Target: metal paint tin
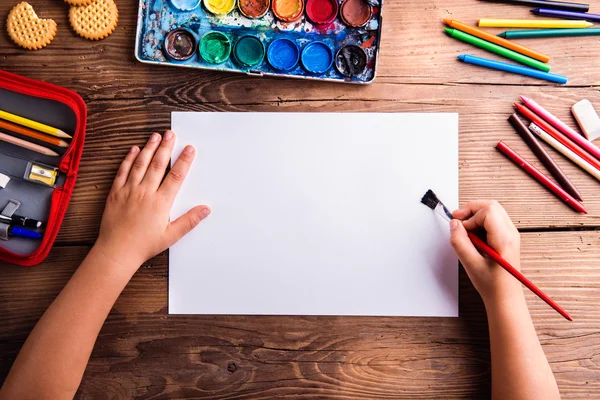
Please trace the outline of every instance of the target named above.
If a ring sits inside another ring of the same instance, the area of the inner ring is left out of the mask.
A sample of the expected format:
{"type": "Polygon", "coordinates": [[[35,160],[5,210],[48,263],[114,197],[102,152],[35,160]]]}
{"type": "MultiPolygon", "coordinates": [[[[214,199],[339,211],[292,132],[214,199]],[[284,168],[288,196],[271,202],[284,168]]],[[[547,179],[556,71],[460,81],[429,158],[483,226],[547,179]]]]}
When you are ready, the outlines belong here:
{"type": "Polygon", "coordinates": [[[305,5],[303,0],[273,0],[272,5],[272,10],[276,18],[282,21],[287,22],[292,22],[298,20],[303,14],[305,5]]]}
{"type": "Polygon", "coordinates": [[[163,47],[165,55],[171,60],[180,62],[189,60],[195,55],[197,47],[197,41],[194,35],[188,30],[181,28],[177,28],[168,33],[165,38],[163,47]]]}
{"type": "Polygon", "coordinates": [[[352,27],[361,27],[366,25],[372,17],[373,13],[373,8],[371,4],[365,0],[343,0],[340,10],[340,17],[345,24],[352,27]]]}
{"type": "Polygon", "coordinates": [[[265,49],[263,43],[257,38],[253,36],[244,36],[235,43],[233,52],[235,60],[242,65],[249,67],[259,64],[263,60],[265,53],[265,49]]]}
{"type": "Polygon", "coordinates": [[[335,62],[336,68],[340,74],[349,77],[357,76],[365,70],[367,66],[367,56],[364,50],[360,47],[356,45],[347,45],[338,50],[335,57],[335,62]]]}
{"type": "Polygon", "coordinates": [[[333,61],[333,50],[323,42],[311,42],[304,47],[301,56],[301,61],[304,68],[311,73],[320,74],[327,72],[331,68],[333,61]]]}
{"type": "Polygon", "coordinates": [[[212,31],[205,34],[200,41],[199,49],[201,57],[207,62],[213,64],[221,64],[229,59],[231,52],[231,42],[226,34],[216,31],[212,31]]]}
{"type": "Polygon", "coordinates": [[[266,14],[270,7],[270,0],[238,0],[238,7],[241,13],[245,16],[252,19],[259,18],[266,14]]]}
{"type": "Polygon", "coordinates": [[[267,58],[271,66],[278,71],[289,71],[295,68],[298,62],[300,53],[298,46],[292,41],[288,39],[277,39],[270,44],[267,53],[267,58]]]}
{"type": "Polygon", "coordinates": [[[309,20],[318,25],[325,25],[329,24],[334,21],[337,16],[339,7],[337,0],[306,0],[306,14],[309,20]]]}

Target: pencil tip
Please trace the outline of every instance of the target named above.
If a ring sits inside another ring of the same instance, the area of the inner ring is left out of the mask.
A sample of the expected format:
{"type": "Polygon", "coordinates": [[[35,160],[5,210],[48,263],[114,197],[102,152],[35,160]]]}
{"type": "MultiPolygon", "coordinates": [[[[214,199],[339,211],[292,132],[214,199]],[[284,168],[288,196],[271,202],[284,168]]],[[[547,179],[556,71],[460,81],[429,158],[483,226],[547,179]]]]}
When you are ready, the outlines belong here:
{"type": "Polygon", "coordinates": [[[59,131],[57,133],[59,137],[68,138],[68,139],[72,139],[72,136],[68,135],[68,134],[61,130],[57,130],[59,131]]]}
{"type": "Polygon", "coordinates": [[[504,38],[505,38],[507,37],[506,32],[502,32],[501,34],[500,32],[497,36],[504,38]]]}
{"type": "Polygon", "coordinates": [[[449,18],[443,18],[442,21],[447,24],[450,25],[451,25],[453,20],[449,18]]]}
{"type": "Polygon", "coordinates": [[[527,103],[529,100],[530,99],[522,95],[519,96],[522,102],[523,101],[525,103],[527,103]]]}
{"type": "Polygon", "coordinates": [[[456,57],[458,58],[458,59],[462,61],[465,61],[466,57],[466,55],[460,55],[456,57]]]}
{"type": "Polygon", "coordinates": [[[449,36],[450,34],[451,36],[454,31],[454,29],[450,28],[444,28],[445,33],[449,34],[449,36]]]}
{"type": "Polygon", "coordinates": [[[535,9],[530,10],[530,12],[534,14],[538,14],[540,10],[539,8],[535,9]]]}

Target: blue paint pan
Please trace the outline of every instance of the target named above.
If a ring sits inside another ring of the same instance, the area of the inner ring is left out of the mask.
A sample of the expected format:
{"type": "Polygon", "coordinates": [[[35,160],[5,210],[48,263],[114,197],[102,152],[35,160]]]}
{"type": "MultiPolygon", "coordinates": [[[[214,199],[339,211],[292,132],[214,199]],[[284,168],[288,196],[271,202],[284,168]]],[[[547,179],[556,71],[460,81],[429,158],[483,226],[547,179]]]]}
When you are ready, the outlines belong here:
{"type": "Polygon", "coordinates": [[[321,74],[327,72],[332,67],[333,61],[333,52],[329,46],[322,42],[311,42],[304,47],[301,57],[301,61],[304,68],[309,72],[317,74],[321,74]]]}
{"type": "Polygon", "coordinates": [[[281,71],[290,71],[297,65],[299,58],[300,51],[297,45],[292,41],[288,39],[277,39],[270,44],[268,49],[267,56],[269,62],[274,69],[281,71]]]}

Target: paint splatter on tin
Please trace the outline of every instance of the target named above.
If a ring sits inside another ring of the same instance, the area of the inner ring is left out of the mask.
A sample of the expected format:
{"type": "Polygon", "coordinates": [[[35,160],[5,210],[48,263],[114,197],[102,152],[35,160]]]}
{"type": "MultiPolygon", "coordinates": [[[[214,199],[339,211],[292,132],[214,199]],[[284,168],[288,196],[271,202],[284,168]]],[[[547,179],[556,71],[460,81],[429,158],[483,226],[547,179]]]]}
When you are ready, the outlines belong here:
{"type": "Polygon", "coordinates": [[[172,6],[179,10],[184,11],[189,11],[193,10],[199,6],[200,2],[200,0],[169,0],[172,5],[172,6]]]}
{"type": "Polygon", "coordinates": [[[238,0],[238,7],[243,15],[249,18],[259,18],[265,15],[269,9],[270,5],[270,0],[238,0]]]}
{"type": "Polygon", "coordinates": [[[270,44],[267,53],[267,58],[271,66],[277,70],[282,71],[288,71],[293,69],[297,65],[299,57],[299,48],[293,41],[286,39],[277,39],[270,44]]]}
{"type": "Polygon", "coordinates": [[[320,74],[327,72],[331,68],[333,61],[333,52],[329,46],[322,42],[311,42],[305,46],[302,52],[301,57],[302,64],[305,69],[311,73],[320,74]]]}
{"type": "Polygon", "coordinates": [[[348,45],[341,48],[336,54],[335,61],[336,69],[343,75],[350,77],[356,76],[362,73],[367,66],[367,56],[364,50],[360,47],[356,45],[348,45]]]}
{"type": "Polygon", "coordinates": [[[365,0],[344,0],[341,5],[340,14],[342,21],[347,25],[353,27],[361,27],[367,24],[373,15],[373,7],[365,0]]]}
{"type": "Polygon", "coordinates": [[[223,33],[216,31],[211,31],[204,35],[200,41],[199,50],[200,48],[200,54],[205,61],[214,64],[219,64],[224,62],[229,58],[231,51],[231,43],[228,37],[223,33]]]}
{"type": "Polygon", "coordinates": [[[175,61],[184,61],[188,60],[194,56],[197,47],[195,38],[192,33],[185,29],[178,28],[173,30],[168,33],[164,41],[164,50],[168,58],[175,61]]]}
{"type": "Polygon", "coordinates": [[[273,0],[272,7],[273,12],[275,17],[282,21],[287,22],[292,22],[297,20],[303,15],[304,9],[304,0],[273,0]]]}
{"type": "Polygon", "coordinates": [[[263,43],[257,38],[253,36],[244,36],[237,41],[234,47],[234,56],[237,61],[244,66],[250,67],[256,65],[262,61],[264,57],[265,51],[263,43]]]}
{"type": "Polygon", "coordinates": [[[325,25],[330,23],[334,21],[338,13],[338,4],[337,0],[307,0],[306,5],[306,14],[309,19],[314,23],[318,25],[325,25]]]}
{"type": "Polygon", "coordinates": [[[206,9],[213,14],[218,15],[225,15],[229,13],[234,9],[236,4],[236,0],[204,0],[203,2],[206,9]]]}

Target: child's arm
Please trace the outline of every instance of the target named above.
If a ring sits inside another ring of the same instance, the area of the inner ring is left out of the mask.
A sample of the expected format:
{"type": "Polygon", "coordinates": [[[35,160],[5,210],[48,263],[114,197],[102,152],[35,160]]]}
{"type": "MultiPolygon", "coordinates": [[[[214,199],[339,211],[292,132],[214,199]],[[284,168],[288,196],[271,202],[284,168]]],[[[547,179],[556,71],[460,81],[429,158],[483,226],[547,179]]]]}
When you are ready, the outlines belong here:
{"type": "Polygon", "coordinates": [[[482,256],[471,243],[467,235],[467,230],[486,229],[488,244],[493,248],[516,268],[520,270],[520,239],[519,234],[504,209],[496,201],[479,201],[469,203],[464,207],[454,212],[453,216],[458,219],[451,222],[451,243],[469,277],[483,299],[488,317],[491,350],[492,370],[492,398],[498,400],[505,399],[518,400],[543,399],[547,400],[560,399],[558,388],[552,372],[536,334],[525,300],[521,284],[494,261],[482,256]]]}
{"type": "Polygon", "coordinates": [[[167,130],[162,141],[160,135],[154,133],[141,153],[137,147],[132,148],[120,167],[107,201],[98,240],[86,258],[70,280],[39,321],[24,344],[0,392],[0,399],[62,399],[73,398],[78,388],[98,334],[115,301],[138,268],[146,260],[171,246],[209,214],[210,210],[204,206],[197,207],[173,222],[169,222],[169,212],[174,199],[194,159],[194,149],[188,145],[162,183],[175,140],[174,134],[167,130]]]}

